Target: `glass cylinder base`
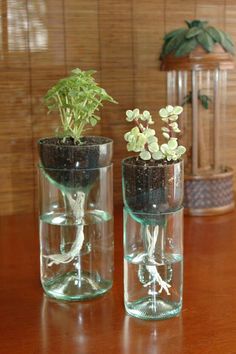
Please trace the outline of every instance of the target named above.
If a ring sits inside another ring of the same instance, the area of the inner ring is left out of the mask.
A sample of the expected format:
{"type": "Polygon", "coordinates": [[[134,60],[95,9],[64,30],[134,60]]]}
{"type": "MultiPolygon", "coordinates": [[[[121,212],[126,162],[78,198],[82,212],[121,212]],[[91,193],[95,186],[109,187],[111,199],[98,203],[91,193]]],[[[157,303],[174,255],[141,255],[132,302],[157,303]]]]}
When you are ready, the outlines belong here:
{"type": "Polygon", "coordinates": [[[155,320],[169,318],[179,314],[182,307],[183,265],[182,228],[183,213],[182,208],[174,212],[156,215],[145,215],[144,219],[145,223],[139,222],[137,218],[133,217],[125,207],[124,210],[124,298],[125,308],[128,314],[135,317],[148,320],[155,320]],[[145,221],[151,220],[150,224],[145,221]]]}
{"type": "Polygon", "coordinates": [[[106,292],[112,287],[113,277],[113,215],[112,186],[112,165],[94,169],[83,169],[67,171],[55,170],[40,167],[40,238],[41,282],[45,292],[49,296],[57,299],[74,301],[91,299],[106,292]],[[58,183],[59,177],[71,176],[67,184],[58,183]],[[56,174],[57,180],[53,178],[56,174]]]}

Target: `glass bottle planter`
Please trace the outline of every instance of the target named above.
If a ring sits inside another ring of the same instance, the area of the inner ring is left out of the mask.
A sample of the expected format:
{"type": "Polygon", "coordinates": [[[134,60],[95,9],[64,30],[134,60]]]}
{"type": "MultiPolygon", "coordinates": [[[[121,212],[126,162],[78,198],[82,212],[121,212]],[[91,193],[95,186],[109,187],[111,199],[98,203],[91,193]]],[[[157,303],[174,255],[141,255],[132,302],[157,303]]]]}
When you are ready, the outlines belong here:
{"type": "Polygon", "coordinates": [[[133,316],[144,319],[163,319],[177,315],[181,311],[182,303],[182,259],[183,255],[182,244],[182,233],[183,215],[182,211],[183,191],[183,161],[166,163],[141,161],[135,157],[130,157],[122,161],[122,177],[124,208],[124,299],[126,311],[133,316]]]}
{"type": "MultiPolygon", "coordinates": [[[[41,283],[47,295],[61,300],[86,300],[102,294],[111,288],[113,279],[113,167],[111,162],[112,152],[112,143],[110,139],[100,141],[98,136],[97,144],[91,144],[80,146],[58,147],[65,150],[60,161],[60,168],[52,168],[55,163],[55,158],[50,158],[50,146],[40,146],[41,163],[39,167],[40,175],[40,247],[41,283]]],[[[52,143],[54,151],[59,148],[52,143]]]]}
{"type": "Polygon", "coordinates": [[[135,317],[148,320],[163,319],[178,315],[181,310],[182,306],[183,262],[182,227],[183,223],[182,221],[183,215],[182,208],[171,213],[151,214],[143,215],[142,222],[139,213],[137,217],[130,213],[128,209],[124,207],[124,300],[127,313],[135,317]]]}

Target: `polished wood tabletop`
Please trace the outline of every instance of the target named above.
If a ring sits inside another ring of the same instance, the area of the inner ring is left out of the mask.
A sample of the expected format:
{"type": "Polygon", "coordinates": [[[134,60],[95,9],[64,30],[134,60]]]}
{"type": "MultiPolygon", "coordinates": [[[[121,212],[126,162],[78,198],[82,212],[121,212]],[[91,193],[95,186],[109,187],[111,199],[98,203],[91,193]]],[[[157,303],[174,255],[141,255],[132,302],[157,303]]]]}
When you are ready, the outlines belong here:
{"type": "Polygon", "coordinates": [[[111,291],[102,297],[90,301],[72,303],[52,300],[44,295],[39,278],[39,250],[37,218],[32,215],[5,216],[0,218],[0,307],[0,354],[61,354],[97,354],[101,353],[124,354],[232,354],[236,353],[236,212],[216,217],[185,217],[184,258],[184,298],[182,314],[178,317],[160,321],[147,321],[133,318],[126,314],[123,305],[123,265],[122,242],[122,215],[121,208],[117,208],[115,215],[115,264],[114,285],[111,291]]]}

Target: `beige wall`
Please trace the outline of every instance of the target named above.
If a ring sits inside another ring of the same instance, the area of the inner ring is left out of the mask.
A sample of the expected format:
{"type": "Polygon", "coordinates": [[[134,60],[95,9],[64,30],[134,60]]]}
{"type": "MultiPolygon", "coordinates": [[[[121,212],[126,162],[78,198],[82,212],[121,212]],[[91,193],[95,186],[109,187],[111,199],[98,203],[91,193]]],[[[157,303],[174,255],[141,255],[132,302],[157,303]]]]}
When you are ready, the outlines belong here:
{"type": "MultiPolygon", "coordinates": [[[[125,146],[122,139],[126,128],[124,117],[125,110],[136,106],[154,111],[165,103],[165,74],[159,71],[158,57],[164,33],[176,27],[182,26],[185,19],[202,18],[210,20],[211,24],[230,32],[236,43],[236,2],[232,0],[195,0],[151,0],[147,1],[115,0],[27,0],[2,0],[0,6],[1,21],[0,54],[0,172],[1,214],[17,213],[34,210],[37,200],[36,187],[37,183],[36,172],[37,154],[35,141],[40,137],[51,135],[58,119],[47,115],[41,101],[42,96],[53,83],[73,68],[96,69],[98,82],[120,103],[116,106],[108,105],[102,110],[102,122],[95,132],[115,139],[115,203],[121,202],[120,176],[120,160],[126,155],[125,146]]],[[[228,108],[226,136],[227,148],[225,159],[227,164],[236,167],[236,71],[232,71],[229,76],[228,108]]]]}

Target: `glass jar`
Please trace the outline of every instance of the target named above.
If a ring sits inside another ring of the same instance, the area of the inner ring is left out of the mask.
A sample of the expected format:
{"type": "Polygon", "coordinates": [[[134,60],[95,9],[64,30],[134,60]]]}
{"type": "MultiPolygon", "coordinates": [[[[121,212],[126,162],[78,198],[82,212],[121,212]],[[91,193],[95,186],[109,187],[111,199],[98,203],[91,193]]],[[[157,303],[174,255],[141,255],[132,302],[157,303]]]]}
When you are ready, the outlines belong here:
{"type": "Polygon", "coordinates": [[[148,320],[163,319],[178,315],[181,310],[182,306],[183,270],[183,244],[182,240],[183,228],[183,208],[167,213],[146,214],[141,217],[139,212],[137,216],[125,207],[124,210],[124,302],[127,313],[135,317],[148,320]]]}
{"type": "Polygon", "coordinates": [[[40,248],[41,282],[46,294],[57,299],[68,300],[84,300],[92,298],[107,292],[112,286],[113,280],[113,166],[111,162],[112,150],[112,141],[103,148],[101,144],[83,147],[85,154],[80,151],[78,164],[75,159],[79,157],[74,148],[68,147],[73,152],[73,156],[70,151],[65,153],[66,157],[65,161],[71,158],[73,167],[64,169],[62,161],[60,168],[47,167],[51,161],[49,152],[44,160],[41,155],[39,187],[40,187],[40,248]],[[109,149],[108,160],[103,156],[109,149]],[[93,157],[93,162],[85,161],[93,157]],[[47,166],[42,163],[47,160],[47,166]]]}

